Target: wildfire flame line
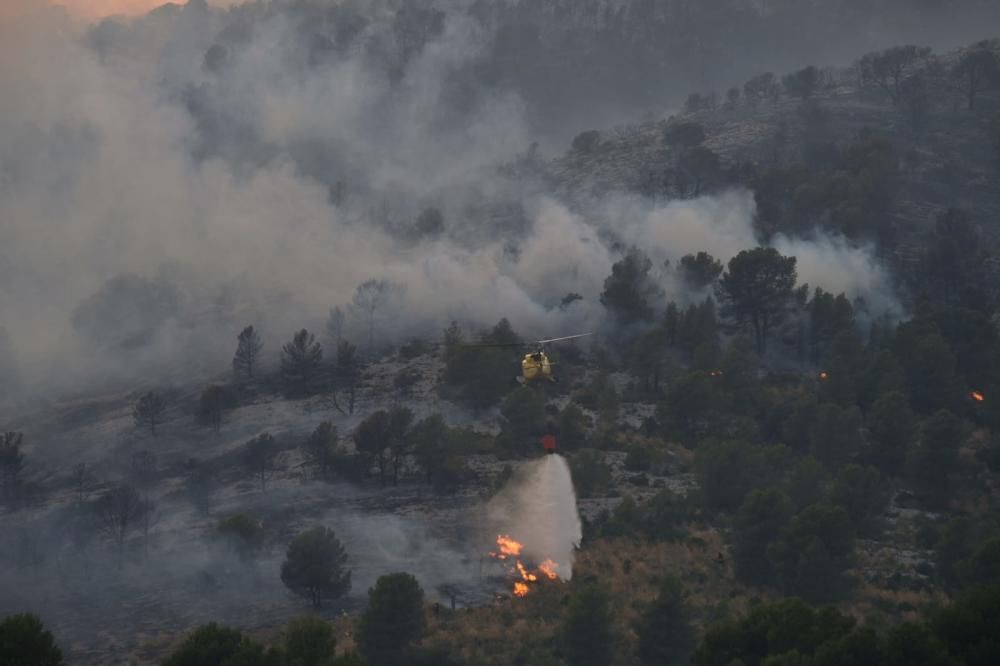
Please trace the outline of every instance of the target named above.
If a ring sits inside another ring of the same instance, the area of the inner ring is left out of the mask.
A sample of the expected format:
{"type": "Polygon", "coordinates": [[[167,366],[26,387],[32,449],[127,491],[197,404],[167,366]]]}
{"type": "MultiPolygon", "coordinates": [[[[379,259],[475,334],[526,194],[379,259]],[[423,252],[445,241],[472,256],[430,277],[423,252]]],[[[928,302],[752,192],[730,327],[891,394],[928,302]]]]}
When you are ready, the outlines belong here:
{"type": "Polygon", "coordinates": [[[523,597],[527,595],[530,589],[528,584],[539,582],[540,576],[552,581],[559,578],[559,564],[550,559],[546,559],[533,570],[528,568],[519,558],[523,549],[523,544],[517,541],[508,535],[498,535],[496,541],[498,550],[489,554],[495,558],[502,561],[514,559],[514,565],[510,569],[511,575],[517,579],[513,583],[513,595],[517,597],[523,597]]]}

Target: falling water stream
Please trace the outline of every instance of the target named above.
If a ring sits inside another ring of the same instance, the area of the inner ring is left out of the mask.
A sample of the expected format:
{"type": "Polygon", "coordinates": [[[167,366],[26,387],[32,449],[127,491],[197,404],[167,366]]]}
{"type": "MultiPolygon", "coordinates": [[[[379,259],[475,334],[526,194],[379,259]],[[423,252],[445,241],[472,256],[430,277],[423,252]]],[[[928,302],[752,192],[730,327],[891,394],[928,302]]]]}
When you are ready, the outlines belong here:
{"type": "Polygon", "coordinates": [[[536,563],[551,560],[557,564],[559,577],[567,580],[571,578],[575,550],[580,544],[582,532],[570,470],[566,461],[561,455],[547,455],[523,466],[507,485],[491,502],[488,508],[491,521],[498,533],[508,534],[523,544],[523,558],[536,563]]]}

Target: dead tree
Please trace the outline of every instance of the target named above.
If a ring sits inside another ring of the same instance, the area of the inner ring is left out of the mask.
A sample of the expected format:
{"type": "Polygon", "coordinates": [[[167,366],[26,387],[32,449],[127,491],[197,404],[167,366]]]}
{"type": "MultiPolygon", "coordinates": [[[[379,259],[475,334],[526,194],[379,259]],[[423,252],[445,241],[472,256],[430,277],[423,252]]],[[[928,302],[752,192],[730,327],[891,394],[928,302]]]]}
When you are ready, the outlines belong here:
{"type": "Polygon", "coordinates": [[[268,433],[263,433],[257,437],[247,442],[244,449],[244,464],[253,476],[259,480],[262,491],[266,489],[266,483],[272,474],[274,459],[277,453],[275,439],[268,433]]]}
{"type": "Polygon", "coordinates": [[[343,333],[345,321],[345,316],[343,311],[339,305],[330,310],[326,326],[327,333],[335,345],[339,345],[343,337],[343,333]]]}
{"type": "Polygon", "coordinates": [[[340,341],[337,348],[336,363],[336,376],[335,389],[332,394],[333,406],[344,415],[353,415],[355,403],[357,376],[357,366],[356,347],[345,339],[340,341]],[[341,407],[337,399],[337,392],[340,388],[344,390],[347,395],[347,411],[341,407]]]}
{"type": "Polygon", "coordinates": [[[368,324],[368,356],[372,357],[374,344],[374,322],[376,313],[388,295],[389,284],[383,280],[370,279],[357,287],[352,303],[358,309],[366,316],[368,324]]]}
{"type": "Polygon", "coordinates": [[[85,500],[86,486],[88,478],[87,467],[85,463],[80,463],[74,466],[73,475],[73,483],[77,493],[78,502],[82,503],[85,500]]]}
{"type": "Polygon", "coordinates": [[[319,477],[324,478],[329,475],[333,465],[338,437],[337,427],[328,421],[323,421],[314,431],[307,440],[304,447],[305,458],[315,469],[319,477]]]}
{"type": "Polygon", "coordinates": [[[964,53],[952,70],[952,76],[960,82],[960,89],[965,97],[968,110],[974,110],[977,96],[981,91],[1000,80],[1000,56],[990,48],[988,42],[978,43],[973,49],[964,53]]]}
{"type": "Polygon", "coordinates": [[[143,536],[143,541],[144,555],[148,557],[149,549],[149,538],[152,530],[160,520],[161,516],[156,503],[147,497],[142,499],[137,522],[137,526],[143,536]]]}
{"type": "Polygon", "coordinates": [[[123,556],[124,548],[124,543],[129,533],[135,529],[140,522],[144,508],[144,503],[138,492],[132,487],[128,485],[120,485],[106,492],[98,501],[97,508],[100,527],[102,533],[117,545],[119,556],[123,556]]]}
{"type": "Polygon", "coordinates": [[[21,484],[20,475],[25,466],[24,455],[21,449],[23,433],[8,432],[0,435],[0,500],[9,501],[14,501],[19,497],[21,484]]]}
{"type": "Polygon", "coordinates": [[[204,390],[200,397],[197,410],[197,418],[200,423],[210,426],[217,434],[220,429],[224,411],[229,407],[231,402],[229,394],[225,387],[217,385],[211,385],[204,390]]]}
{"type": "Polygon", "coordinates": [[[894,107],[899,102],[901,89],[904,80],[913,75],[924,59],[930,55],[932,49],[911,45],[903,45],[889,48],[883,51],[868,53],[859,62],[862,86],[878,88],[888,94],[894,107]]]}
{"type": "Polygon", "coordinates": [[[138,427],[149,427],[151,435],[156,436],[156,426],[163,422],[163,418],[166,411],[166,402],[160,395],[154,392],[148,392],[139,399],[134,408],[133,415],[135,423],[138,427]]]}
{"type": "Polygon", "coordinates": [[[143,449],[132,454],[131,461],[131,466],[129,470],[130,476],[135,484],[140,487],[146,487],[152,484],[156,480],[157,466],[157,458],[155,454],[148,450],[143,449]]]}
{"type": "Polygon", "coordinates": [[[237,377],[242,376],[252,379],[258,366],[259,355],[263,345],[260,337],[252,325],[247,327],[238,335],[238,345],[232,362],[234,373],[237,377]]]}

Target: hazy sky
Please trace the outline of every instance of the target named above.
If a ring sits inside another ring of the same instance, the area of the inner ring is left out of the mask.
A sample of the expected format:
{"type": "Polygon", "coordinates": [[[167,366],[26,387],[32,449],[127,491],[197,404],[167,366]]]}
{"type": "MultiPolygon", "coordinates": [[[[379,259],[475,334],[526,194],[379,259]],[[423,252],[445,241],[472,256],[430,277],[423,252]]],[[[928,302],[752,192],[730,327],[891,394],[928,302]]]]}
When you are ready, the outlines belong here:
{"type": "MultiPolygon", "coordinates": [[[[167,3],[171,0],[53,0],[50,4],[63,6],[70,10],[73,14],[86,19],[92,19],[115,14],[139,14],[167,3]]],[[[45,0],[0,0],[0,20],[8,19],[40,5],[45,4],[45,0]]],[[[237,0],[209,0],[210,5],[221,5],[234,4],[237,0]]],[[[177,4],[185,4],[187,0],[172,0],[177,4]]]]}

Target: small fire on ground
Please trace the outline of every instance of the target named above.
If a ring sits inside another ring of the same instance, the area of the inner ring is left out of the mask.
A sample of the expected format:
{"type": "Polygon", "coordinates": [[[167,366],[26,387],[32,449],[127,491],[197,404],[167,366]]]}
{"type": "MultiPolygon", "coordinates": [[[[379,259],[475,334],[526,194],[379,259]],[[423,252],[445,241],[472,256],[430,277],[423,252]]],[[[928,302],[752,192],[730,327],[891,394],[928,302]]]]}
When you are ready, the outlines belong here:
{"type": "Polygon", "coordinates": [[[517,597],[524,597],[529,593],[530,585],[544,579],[553,580],[559,578],[559,565],[551,559],[546,559],[532,569],[521,560],[524,545],[507,535],[499,535],[496,540],[497,550],[489,554],[493,557],[506,563],[509,575],[513,580],[513,595],[517,597]]]}

